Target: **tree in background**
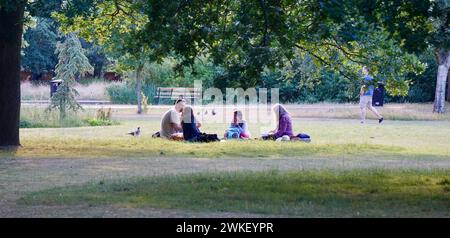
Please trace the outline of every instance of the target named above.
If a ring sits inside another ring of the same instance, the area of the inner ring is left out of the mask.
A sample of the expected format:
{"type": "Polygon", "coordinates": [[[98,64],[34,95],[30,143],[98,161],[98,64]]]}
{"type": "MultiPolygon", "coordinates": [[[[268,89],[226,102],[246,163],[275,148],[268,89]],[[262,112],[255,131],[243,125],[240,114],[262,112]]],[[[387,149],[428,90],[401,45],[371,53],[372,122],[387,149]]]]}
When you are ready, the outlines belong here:
{"type": "MultiPolygon", "coordinates": [[[[150,62],[161,62],[168,57],[172,56],[180,60],[180,65],[176,67],[181,73],[185,66],[192,66],[199,57],[206,56],[210,57],[215,65],[222,66],[227,70],[215,81],[225,87],[253,87],[260,83],[261,73],[268,69],[282,68],[291,62],[297,50],[311,55],[316,63],[326,66],[352,80],[359,80],[358,72],[363,65],[369,65],[373,70],[374,76],[387,82],[387,91],[394,95],[405,95],[408,89],[407,72],[420,73],[423,67],[414,55],[403,52],[397,43],[389,38],[384,28],[366,22],[353,10],[355,1],[322,1],[318,0],[292,1],[273,1],[269,0],[249,1],[206,1],[155,0],[145,1],[135,0],[126,2],[112,1],[104,1],[90,8],[85,7],[82,17],[73,18],[66,14],[58,14],[59,21],[67,28],[80,30],[100,41],[108,41],[112,39],[120,39],[120,44],[111,44],[115,50],[125,49],[128,54],[138,56],[147,55],[150,62]],[[341,55],[338,61],[336,55],[341,55]]],[[[136,64],[135,69],[142,69],[142,64],[136,64]]],[[[137,72],[136,76],[142,75],[137,72]]]]}
{"type": "Polygon", "coordinates": [[[81,37],[80,41],[84,49],[86,49],[86,56],[88,57],[89,61],[94,68],[94,71],[92,76],[96,78],[101,78],[105,68],[109,65],[109,61],[106,55],[105,51],[101,46],[88,42],[82,38],[81,37]]]}
{"type": "Polygon", "coordinates": [[[53,69],[57,63],[57,57],[55,53],[56,45],[58,38],[57,28],[53,20],[49,18],[44,18],[38,17],[36,21],[36,27],[27,29],[24,35],[24,39],[27,43],[28,46],[24,49],[24,53],[21,64],[24,69],[31,70],[35,74],[39,74],[45,71],[55,70],[53,69]]]}
{"type": "Polygon", "coordinates": [[[56,52],[58,55],[58,63],[55,70],[57,80],[62,80],[62,82],[58,88],[57,92],[51,97],[51,103],[48,108],[48,110],[59,109],[60,115],[60,120],[62,121],[66,118],[67,110],[77,111],[82,108],[74,98],[79,95],[73,85],[76,79],[83,76],[87,73],[93,73],[93,68],[89,63],[88,58],[84,55],[84,51],[78,38],[75,33],[69,33],[63,43],[58,43],[56,47],[56,52]]]}
{"type": "MultiPolygon", "coordinates": [[[[134,71],[131,78],[135,80],[135,93],[137,100],[137,113],[142,114],[142,89],[143,73],[145,64],[155,61],[150,56],[151,47],[142,43],[139,37],[140,31],[144,30],[144,26],[148,22],[148,18],[143,14],[141,1],[104,1],[96,4],[91,8],[85,10],[83,15],[75,18],[70,17],[70,14],[60,13],[55,13],[54,15],[62,25],[62,30],[68,32],[75,31],[79,32],[80,36],[89,41],[103,47],[107,55],[115,59],[116,67],[117,71],[121,72],[134,71]]],[[[75,5],[74,8],[80,8],[75,11],[81,11],[84,5],[75,5]]]]}
{"type": "Polygon", "coordinates": [[[174,54],[181,59],[182,65],[192,65],[197,57],[204,55],[210,56],[216,65],[223,66],[226,70],[216,82],[224,87],[253,87],[260,84],[262,72],[286,67],[290,65],[297,51],[310,55],[315,64],[323,66],[352,80],[360,80],[358,73],[364,65],[371,66],[375,77],[386,82],[389,93],[396,95],[406,95],[408,90],[408,72],[421,73],[424,67],[415,55],[405,52],[399,43],[389,38],[386,29],[375,24],[370,24],[354,11],[353,1],[322,1],[318,0],[292,1],[273,1],[269,0],[249,1],[205,1],[152,0],[142,4],[149,19],[145,31],[141,31],[143,42],[153,48],[152,52],[156,58],[163,58],[174,54]]]}

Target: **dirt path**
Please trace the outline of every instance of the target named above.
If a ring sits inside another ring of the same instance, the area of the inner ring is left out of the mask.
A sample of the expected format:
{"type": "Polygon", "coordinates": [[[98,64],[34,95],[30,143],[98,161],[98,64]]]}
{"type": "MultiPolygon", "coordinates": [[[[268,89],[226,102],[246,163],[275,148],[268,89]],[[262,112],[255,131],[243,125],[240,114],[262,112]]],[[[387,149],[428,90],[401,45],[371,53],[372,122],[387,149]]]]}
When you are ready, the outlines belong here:
{"type": "Polygon", "coordinates": [[[337,170],[365,168],[408,169],[450,169],[450,159],[409,159],[360,158],[354,159],[300,158],[272,159],[260,158],[228,158],[216,159],[194,158],[134,158],[112,159],[22,159],[0,158],[0,217],[259,217],[263,215],[255,214],[227,213],[207,213],[184,211],[155,209],[149,208],[141,209],[106,206],[97,206],[93,207],[85,206],[31,206],[17,205],[16,200],[22,196],[25,192],[34,191],[56,187],[115,179],[123,179],[138,176],[155,176],[169,174],[183,174],[199,172],[251,170],[256,171],[276,169],[281,170],[302,170],[333,169],[337,170]]]}

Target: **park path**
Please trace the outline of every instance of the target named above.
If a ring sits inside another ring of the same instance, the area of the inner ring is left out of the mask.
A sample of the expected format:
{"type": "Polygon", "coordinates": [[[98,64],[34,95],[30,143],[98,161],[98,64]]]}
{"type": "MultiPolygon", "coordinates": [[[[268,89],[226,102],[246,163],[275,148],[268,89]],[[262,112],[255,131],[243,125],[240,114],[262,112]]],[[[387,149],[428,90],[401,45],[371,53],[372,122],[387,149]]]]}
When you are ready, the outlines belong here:
{"type": "Polygon", "coordinates": [[[168,210],[148,208],[142,209],[107,206],[34,206],[18,205],[16,202],[24,193],[61,186],[65,186],[114,179],[124,179],[139,176],[157,176],[171,174],[186,174],[200,172],[234,171],[291,170],[315,170],[328,169],[339,170],[377,168],[390,169],[450,169],[450,160],[443,158],[429,159],[425,160],[409,158],[401,159],[367,158],[345,158],[340,159],[316,158],[219,158],[212,159],[201,158],[161,158],[93,158],[89,159],[45,158],[32,159],[14,158],[0,158],[0,217],[261,217],[270,215],[233,213],[207,213],[175,210],[168,210]]]}

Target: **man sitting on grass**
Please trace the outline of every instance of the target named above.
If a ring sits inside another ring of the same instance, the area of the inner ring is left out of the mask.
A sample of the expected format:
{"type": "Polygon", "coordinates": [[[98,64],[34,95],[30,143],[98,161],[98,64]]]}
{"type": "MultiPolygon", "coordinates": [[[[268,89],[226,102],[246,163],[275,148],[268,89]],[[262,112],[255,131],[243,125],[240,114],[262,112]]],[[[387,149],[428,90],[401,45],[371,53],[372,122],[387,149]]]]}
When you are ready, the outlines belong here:
{"type": "Polygon", "coordinates": [[[163,138],[171,139],[176,140],[183,140],[183,136],[180,118],[180,114],[183,110],[187,102],[183,99],[178,99],[175,104],[174,108],[171,109],[166,112],[163,116],[161,122],[160,136],[163,138]]]}

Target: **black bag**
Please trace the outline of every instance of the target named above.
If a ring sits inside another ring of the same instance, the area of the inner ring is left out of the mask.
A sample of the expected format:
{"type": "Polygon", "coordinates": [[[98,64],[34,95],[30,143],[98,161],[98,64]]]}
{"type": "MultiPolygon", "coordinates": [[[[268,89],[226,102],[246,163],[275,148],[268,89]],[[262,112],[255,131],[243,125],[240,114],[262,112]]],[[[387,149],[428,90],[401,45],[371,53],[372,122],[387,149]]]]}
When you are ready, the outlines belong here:
{"type": "Polygon", "coordinates": [[[161,137],[160,134],[159,130],[158,132],[154,133],[152,136],[152,138],[157,138],[161,137]]]}
{"type": "Polygon", "coordinates": [[[200,135],[196,137],[193,141],[196,142],[213,142],[220,141],[220,140],[217,135],[218,134],[211,134],[201,133],[200,135]]]}

